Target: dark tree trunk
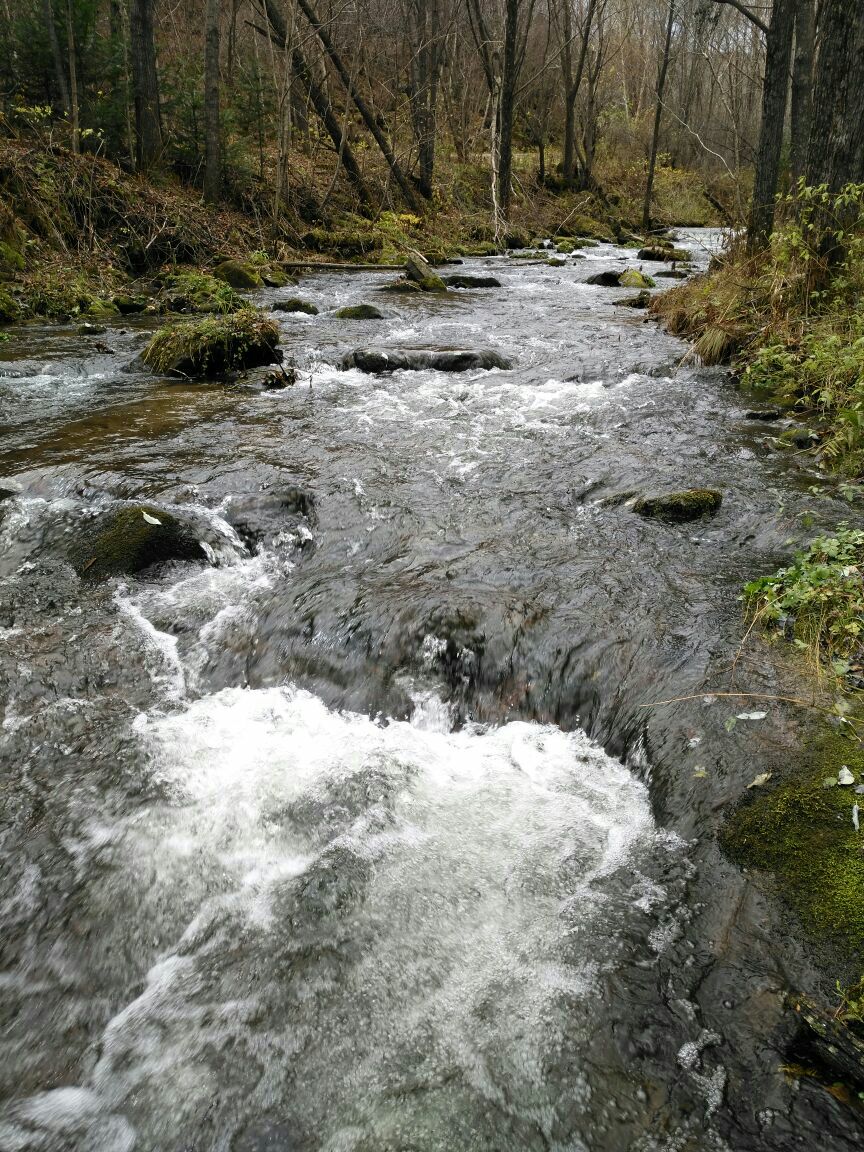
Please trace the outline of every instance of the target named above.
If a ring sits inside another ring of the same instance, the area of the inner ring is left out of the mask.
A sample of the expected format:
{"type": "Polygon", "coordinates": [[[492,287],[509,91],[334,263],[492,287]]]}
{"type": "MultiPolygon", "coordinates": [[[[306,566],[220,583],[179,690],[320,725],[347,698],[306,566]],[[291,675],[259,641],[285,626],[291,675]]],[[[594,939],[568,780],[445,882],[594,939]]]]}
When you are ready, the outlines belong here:
{"type": "Polygon", "coordinates": [[[588,0],[584,26],[582,30],[579,54],[575,72],[572,66],[572,48],[573,36],[570,0],[565,0],[563,8],[563,31],[562,63],[564,74],[564,100],[565,120],[564,129],[562,173],[565,182],[569,184],[573,182],[576,165],[576,104],[586,63],[591,28],[597,0],[588,0]]]}
{"type": "Polygon", "coordinates": [[[848,183],[864,183],[864,10],[860,4],[844,0],[821,0],[818,58],[815,78],[812,119],[806,170],[807,183],[812,186],[827,184],[830,191],[837,192],[848,183]]]}
{"type": "Polygon", "coordinates": [[[315,31],[325,51],[362,118],[366,126],[378,145],[387,163],[389,168],[407,203],[418,212],[422,210],[421,205],[414,188],[403,172],[391,147],[374,114],[357,88],[348,69],[332,42],[326,27],[319,18],[310,0],[298,0],[298,5],[311,26],[315,31]]]}
{"type": "Polygon", "coordinates": [[[133,94],[135,113],[136,157],[137,166],[142,169],[148,168],[158,161],[163,145],[160,117],[158,76],[157,72],[153,20],[154,0],[131,0],[130,15],[130,58],[133,82],[133,94]]]}
{"type": "Polygon", "coordinates": [[[812,104],[811,100],[813,73],[815,7],[814,0],[797,0],[795,15],[795,42],[792,73],[790,173],[795,183],[804,174],[809,136],[812,104]]]}
{"type": "Polygon", "coordinates": [[[410,95],[413,125],[418,148],[419,179],[417,187],[426,200],[432,198],[436,137],[436,118],[438,87],[441,67],[440,36],[440,16],[438,0],[413,0],[412,11],[414,30],[414,42],[410,68],[410,95]]]}
{"type": "Polygon", "coordinates": [[[497,132],[498,150],[497,178],[499,211],[505,222],[509,215],[512,191],[512,151],[515,96],[517,73],[516,59],[519,0],[506,0],[504,38],[504,46],[497,132]]]}
{"type": "Polygon", "coordinates": [[[64,110],[67,114],[71,113],[70,98],[65,69],[56,28],[52,0],[43,0],[43,14],[52,55],[52,59],[56,84],[64,110]]]}
{"type": "Polygon", "coordinates": [[[207,0],[205,16],[205,70],[204,93],[205,142],[204,198],[207,203],[219,203],[222,190],[220,104],[220,30],[221,0],[207,0]]]}
{"type": "Polygon", "coordinates": [[[793,33],[797,0],[774,0],[767,38],[761,121],[748,232],[748,249],[753,253],[766,246],[773,228],[775,199],[780,168],[785,118],[789,85],[793,33]]]}
{"type": "Polygon", "coordinates": [[[76,55],[72,8],[72,0],[66,0],[66,10],[65,15],[69,77],[69,98],[71,149],[76,155],[80,149],[78,88],[76,55]]]}
{"type": "Polygon", "coordinates": [[[651,225],[651,203],[658,148],[666,81],[669,65],[675,13],[675,0],[670,0],[663,50],[656,91],[655,113],[642,215],[642,226],[646,231],[651,225]]]}

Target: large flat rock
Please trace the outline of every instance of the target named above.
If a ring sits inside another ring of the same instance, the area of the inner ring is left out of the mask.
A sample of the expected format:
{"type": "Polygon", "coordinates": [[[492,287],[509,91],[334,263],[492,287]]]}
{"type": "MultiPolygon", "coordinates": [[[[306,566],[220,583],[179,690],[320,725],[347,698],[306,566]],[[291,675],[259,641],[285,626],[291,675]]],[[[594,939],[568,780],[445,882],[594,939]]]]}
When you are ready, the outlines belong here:
{"type": "Polygon", "coordinates": [[[377,374],[403,370],[421,371],[430,369],[446,372],[458,372],[496,368],[506,369],[511,367],[511,363],[496,352],[489,350],[429,349],[387,349],[374,347],[355,350],[344,357],[342,364],[344,369],[356,368],[365,373],[377,374]]]}

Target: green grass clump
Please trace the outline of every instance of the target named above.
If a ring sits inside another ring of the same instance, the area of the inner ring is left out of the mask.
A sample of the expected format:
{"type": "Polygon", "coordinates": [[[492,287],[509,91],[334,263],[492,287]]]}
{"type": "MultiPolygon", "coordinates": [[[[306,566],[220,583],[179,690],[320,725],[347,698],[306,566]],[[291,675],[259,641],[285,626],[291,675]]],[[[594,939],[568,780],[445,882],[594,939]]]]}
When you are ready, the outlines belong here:
{"type": "Polygon", "coordinates": [[[844,675],[861,659],[864,636],[864,530],[851,528],[842,523],[833,536],[819,536],[803,551],[797,554],[792,565],[774,574],[753,580],[745,586],[744,595],[759,620],[769,625],[792,624],[796,646],[811,651],[817,664],[830,666],[837,674],[844,675]]]}
{"type": "Polygon", "coordinates": [[[280,355],[276,350],[280,335],[278,324],[251,308],[245,308],[229,315],[215,315],[191,322],[170,324],[158,331],[142,354],[143,361],[157,373],[170,373],[188,376],[217,376],[242,369],[277,362],[280,355]]]}
{"type": "Polygon", "coordinates": [[[182,310],[199,313],[227,313],[236,311],[243,306],[243,298],[226,282],[208,274],[195,271],[186,271],[169,276],[166,283],[169,294],[169,303],[174,310],[182,310]]]}

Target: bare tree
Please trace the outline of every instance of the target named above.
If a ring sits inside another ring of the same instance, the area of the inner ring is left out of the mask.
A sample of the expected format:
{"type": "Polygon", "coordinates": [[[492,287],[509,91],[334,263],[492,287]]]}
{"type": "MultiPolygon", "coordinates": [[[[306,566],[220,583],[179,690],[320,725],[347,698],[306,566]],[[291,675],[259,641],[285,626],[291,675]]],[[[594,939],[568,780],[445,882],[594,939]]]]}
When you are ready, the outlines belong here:
{"type": "Polygon", "coordinates": [[[221,156],[220,95],[220,32],[221,0],[206,0],[205,21],[204,115],[205,119],[205,163],[203,187],[205,201],[216,204],[221,199],[222,187],[221,156]]]}

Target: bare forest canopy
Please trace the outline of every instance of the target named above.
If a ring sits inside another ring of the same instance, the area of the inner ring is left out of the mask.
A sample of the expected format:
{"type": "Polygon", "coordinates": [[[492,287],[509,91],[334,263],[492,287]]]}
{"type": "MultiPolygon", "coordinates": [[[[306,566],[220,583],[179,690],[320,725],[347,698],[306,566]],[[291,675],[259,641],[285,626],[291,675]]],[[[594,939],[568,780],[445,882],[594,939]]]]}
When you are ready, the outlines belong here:
{"type": "MultiPolygon", "coordinates": [[[[423,215],[430,206],[483,207],[498,231],[538,188],[549,194],[584,191],[608,207],[626,197],[634,225],[657,223],[657,195],[672,172],[697,177],[702,212],[748,222],[754,244],[770,234],[775,193],[801,178],[836,189],[864,178],[864,5],[846,0],[765,0],[749,5],[733,0],[0,0],[0,109],[5,134],[37,136],[50,146],[97,153],[129,170],[174,172],[213,203],[229,203],[277,220],[283,212],[311,222],[321,220],[332,201],[370,217],[392,209],[423,215]]],[[[683,202],[677,215],[699,223],[699,210],[683,202]]]]}

